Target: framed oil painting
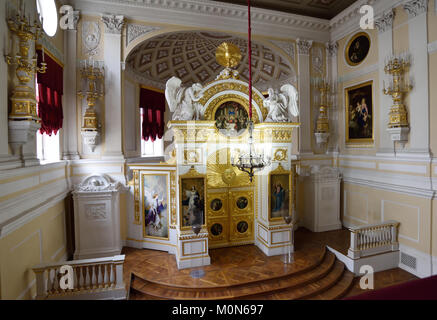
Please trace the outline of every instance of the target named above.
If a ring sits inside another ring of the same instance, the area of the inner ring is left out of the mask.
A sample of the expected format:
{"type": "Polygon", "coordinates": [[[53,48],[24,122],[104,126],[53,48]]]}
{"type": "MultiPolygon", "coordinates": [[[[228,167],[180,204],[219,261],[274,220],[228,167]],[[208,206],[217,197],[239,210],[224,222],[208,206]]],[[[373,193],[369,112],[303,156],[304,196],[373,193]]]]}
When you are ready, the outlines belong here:
{"type": "Polygon", "coordinates": [[[280,167],[274,171],[269,174],[269,220],[283,220],[283,216],[288,216],[292,214],[291,209],[292,209],[291,202],[291,189],[292,187],[291,174],[285,170],[280,167]]]}
{"type": "Polygon", "coordinates": [[[239,136],[244,133],[248,125],[248,114],[245,108],[239,103],[235,101],[229,101],[225,102],[217,108],[214,118],[216,123],[216,126],[220,133],[232,137],[239,136]]]}
{"type": "Polygon", "coordinates": [[[368,34],[364,32],[360,32],[353,36],[348,43],[345,50],[345,58],[347,62],[350,66],[356,66],[362,63],[366,58],[370,50],[371,42],[370,38],[368,34]]]}
{"type": "MultiPolygon", "coordinates": [[[[185,230],[190,229],[194,225],[205,225],[205,178],[196,172],[193,177],[190,177],[190,173],[181,177],[180,180],[180,217],[181,229],[185,230]]],[[[219,204],[218,203],[214,205],[218,208],[219,204]]]]}
{"type": "Polygon", "coordinates": [[[147,173],[148,174],[142,173],[141,177],[142,193],[143,230],[143,234],[145,238],[149,238],[168,239],[169,235],[168,213],[169,211],[169,195],[168,191],[169,183],[169,174],[147,173]]]}
{"type": "Polygon", "coordinates": [[[346,130],[345,135],[347,144],[373,144],[374,140],[373,117],[374,113],[373,102],[373,81],[370,81],[351,87],[345,89],[345,100],[346,108],[345,112],[346,116],[346,130]]]}

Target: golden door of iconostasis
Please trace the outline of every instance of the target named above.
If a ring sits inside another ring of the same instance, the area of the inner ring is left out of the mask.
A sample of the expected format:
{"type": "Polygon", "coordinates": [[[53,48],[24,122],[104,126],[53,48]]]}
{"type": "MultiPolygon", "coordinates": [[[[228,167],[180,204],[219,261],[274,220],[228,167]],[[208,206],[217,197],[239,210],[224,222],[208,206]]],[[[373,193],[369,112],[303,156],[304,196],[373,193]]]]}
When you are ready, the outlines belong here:
{"type": "Polygon", "coordinates": [[[207,220],[207,225],[209,233],[209,247],[213,248],[253,243],[254,239],[254,224],[255,216],[254,187],[255,183],[251,183],[247,174],[239,170],[231,165],[231,153],[229,148],[225,148],[217,151],[208,157],[207,164],[207,200],[206,204],[207,220]]]}

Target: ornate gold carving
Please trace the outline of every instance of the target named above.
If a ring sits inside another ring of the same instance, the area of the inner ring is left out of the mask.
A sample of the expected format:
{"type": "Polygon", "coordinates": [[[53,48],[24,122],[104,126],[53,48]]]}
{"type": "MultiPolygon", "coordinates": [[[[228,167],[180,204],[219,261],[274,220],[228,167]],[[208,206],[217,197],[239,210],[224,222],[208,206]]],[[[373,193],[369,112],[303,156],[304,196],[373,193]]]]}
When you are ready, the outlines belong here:
{"type": "Polygon", "coordinates": [[[288,157],[287,154],[288,150],[286,149],[276,149],[274,152],[273,162],[274,161],[286,161],[288,157]]]}
{"type": "Polygon", "coordinates": [[[216,61],[221,65],[224,67],[228,68],[232,68],[236,67],[240,63],[242,56],[239,47],[231,43],[224,42],[219,46],[217,47],[216,52],[216,61]]]}
{"type": "Polygon", "coordinates": [[[201,161],[200,152],[199,150],[201,149],[186,149],[188,150],[184,150],[184,162],[187,164],[191,164],[200,163],[201,161]]]}
{"type": "MultiPolygon", "coordinates": [[[[247,96],[248,96],[248,85],[244,83],[230,81],[228,82],[218,83],[212,86],[207,90],[199,101],[199,103],[205,106],[210,99],[217,94],[222,92],[231,90],[238,91],[247,96]]],[[[204,118],[207,120],[213,120],[214,114],[216,108],[223,103],[223,99],[225,99],[220,96],[209,104],[204,114],[204,118]],[[216,99],[220,99],[217,101],[216,103],[216,99]],[[218,102],[222,101],[222,103],[218,102]]],[[[261,112],[264,119],[267,117],[268,111],[263,105],[264,97],[254,90],[253,95],[253,99],[256,103],[261,109],[261,112]]],[[[235,98],[240,99],[235,101],[239,102],[248,110],[248,100],[240,95],[232,94],[233,95],[226,98],[235,98]],[[244,104],[240,101],[244,99],[244,104]]],[[[254,122],[259,122],[258,114],[254,111],[254,122]]]]}
{"type": "Polygon", "coordinates": [[[139,170],[133,170],[134,184],[134,204],[135,208],[134,213],[134,219],[133,224],[141,225],[140,205],[140,177],[139,170]]]}
{"type": "Polygon", "coordinates": [[[175,227],[177,223],[177,212],[176,185],[176,171],[171,171],[170,174],[170,205],[171,215],[170,213],[171,218],[170,223],[170,227],[175,227]]]}
{"type": "Polygon", "coordinates": [[[224,217],[219,218],[212,218],[208,220],[208,231],[209,239],[212,245],[213,244],[219,242],[227,242],[229,238],[229,224],[228,217],[224,217]],[[221,233],[217,235],[214,235],[211,229],[215,224],[217,224],[221,226],[221,233]]]}
{"type": "Polygon", "coordinates": [[[209,188],[217,188],[247,186],[253,185],[250,181],[248,175],[241,171],[231,165],[231,152],[229,148],[224,148],[210,155],[207,161],[207,183],[209,188]]]}
{"type": "Polygon", "coordinates": [[[230,236],[230,240],[232,241],[249,240],[253,240],[254,236],[253,229],[253,224],[254,226],[253,219],[254,219],[253,215],[245,215],[243,216],[233,216],[231,220],[230,236]],[[241,228],[240,222],[242,224],[246,223],[247,224],[247,228],[242,232],[238,230],[241,228]]]}
{"type": "Polygon", "coordinates": [[[252,214],[253,212],[254,192],[252,191],[231,191],[233,192],[229,192],[229,194],[230,206],[229,204],[230,211],[234,215],[248,214],[252,214]],[[238,206],[238,202],[241,198],[245,198],[247,201],[247,206],[241,208],[238,206]]]}
{"type": "Polygon", "coordinates": [[[207,209],[208,221],[211,217],[215,217],[226,216],[228,212],[228,193],[226,192],[221,192],[219,193],[208,193],[207,196],[207,209]],[[213,201],[221,201],[221,208],[216,210],[213,209],[213,201]]]}

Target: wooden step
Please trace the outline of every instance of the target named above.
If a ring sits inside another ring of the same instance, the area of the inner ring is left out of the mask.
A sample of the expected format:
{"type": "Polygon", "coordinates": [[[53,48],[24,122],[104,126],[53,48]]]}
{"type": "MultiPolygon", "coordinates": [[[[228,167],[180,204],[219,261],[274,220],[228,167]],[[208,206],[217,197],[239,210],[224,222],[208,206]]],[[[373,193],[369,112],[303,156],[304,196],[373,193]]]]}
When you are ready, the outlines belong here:
{"type": "Polygon", "coordinates": [[[345,296],[351,287],[352,287],[354,278],[354,274],[349,271],[345,270],[342,276],[338,282],[334,286],[327,290],[318,294],[307,297],[306,300],[331,300],[340,299],[345,296]]]}
{"type": "Polygon", "coordinates": [[[292,300],[303,299],[307,297],[324,291],[330,288],[338,282],[342,275],[344,271],[344,265],[341,261],[336,260],[332,269],[325,276],[318,279],[312,282],[302,285],[285,289],[278,292],[270,293],[251,297],[251,299],[256,300],[292,300]]]}
{"type": "Polygon", "coordinates": [[[278,291],[291,288],[295,288],[313,283],[329,274],[335,264],[336,258],[331,252],[325,252],[324,258],[318,265],[303,272],[294,273],[277,278],[230,286],[213,288],[193,288],[169,286],[159,284],[134,276],[131,286],[136,292],[144,294],[144,298],[178,299],[182,300],[189,299],[213,300],[220,299],[251,299],[257,295],[264,295],[278,291]]]}

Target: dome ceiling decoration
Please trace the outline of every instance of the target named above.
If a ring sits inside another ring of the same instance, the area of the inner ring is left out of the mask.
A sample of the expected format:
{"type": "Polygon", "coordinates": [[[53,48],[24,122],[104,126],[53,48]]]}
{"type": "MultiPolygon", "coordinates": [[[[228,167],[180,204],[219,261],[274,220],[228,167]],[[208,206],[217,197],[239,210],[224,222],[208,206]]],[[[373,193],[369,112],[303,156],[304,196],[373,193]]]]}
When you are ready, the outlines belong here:
{"type": "MultiPolygon", "coordinates": [[[[242,61],[236,69],[240,72],[240,80],[248,81],[247,46],[247,40],[236,36],[215,32],[192,31],[168,33],[151,38],[141,43],[131,51],[126,60],[126,69],[135,79],[144,84],[164,89],[166,81],[173,76],[177,76],[182,80],[184,85],[190,85],[194,83],[205,84],[214,80],[223,68],[216,61],[215,53],[218,46],[225,41],[234,44],[240,48],[242,55],[242,61]]],[[[263,44],[252,42],[252,58],[253,86],[263,91],[269,87],[275,87],[283,84],[296,82],[296,74],[294,68],[287,59],[263,44]]]]}

